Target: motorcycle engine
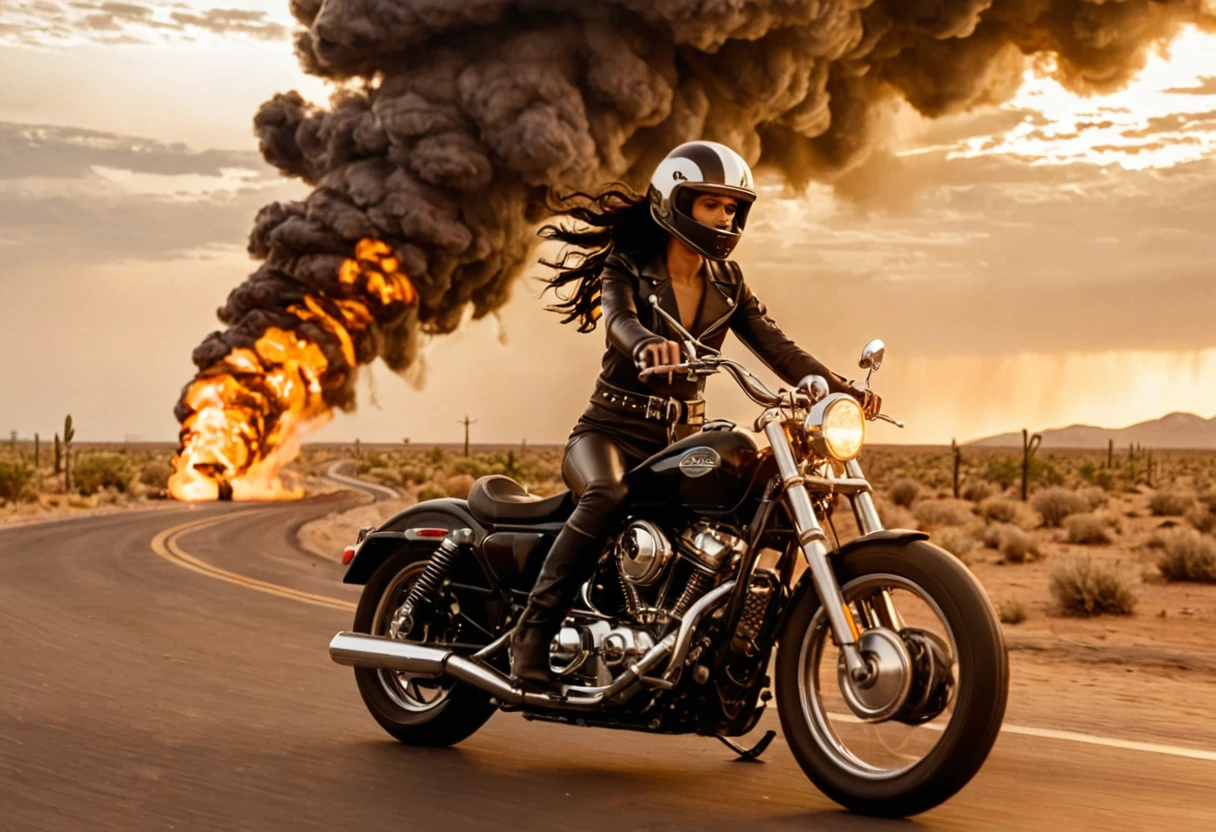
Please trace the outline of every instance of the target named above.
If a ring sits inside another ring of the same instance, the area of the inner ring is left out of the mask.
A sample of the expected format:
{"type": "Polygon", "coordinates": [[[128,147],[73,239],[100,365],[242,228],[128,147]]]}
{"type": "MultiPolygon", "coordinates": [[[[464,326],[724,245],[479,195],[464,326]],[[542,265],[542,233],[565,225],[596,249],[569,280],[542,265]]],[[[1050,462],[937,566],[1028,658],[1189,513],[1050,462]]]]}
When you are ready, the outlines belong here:
{"type": "Polygon", "coordinates": [[[674,546],[666,532],[652,521],[638,520],[631,523],[613,543],[621,596],[604,585],[595,586],[596,599],[585,598],[591,609],[603,616],[600,620],[568,622],[555,637],[551,647],[551,669],[557,676],[580,679],[588,684],[606,685],[619,673],[648,654],[672,623],[681,621],[691,606],[729,574],[731,566],[746,548],[746,542],[736,529],[723,524],[701,521],[680,530],[674,546]],[[626,614],[611,621],[608,614],[622,611],[626,614]]]}
{"type": "Polygon", "coordinates": [[[617,561],[626,608],[637,620],[650,624],[681,619],[691,605],[716,584],[746,548],[746,542],[738,531],[727,525],[706,521],[694,523],[681,531],[674,546],[661,528],[649,521],[639,520],[628,526],[617,541],[617,561]]]}

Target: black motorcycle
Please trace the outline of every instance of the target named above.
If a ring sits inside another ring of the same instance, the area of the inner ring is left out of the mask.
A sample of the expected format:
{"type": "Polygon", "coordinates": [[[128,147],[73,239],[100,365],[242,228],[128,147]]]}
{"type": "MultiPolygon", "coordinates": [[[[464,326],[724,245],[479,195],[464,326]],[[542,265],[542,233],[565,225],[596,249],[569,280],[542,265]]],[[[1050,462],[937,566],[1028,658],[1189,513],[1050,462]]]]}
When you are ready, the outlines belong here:
{"type": "MultiPolygon", "coordinates": [[[[775,736],[771,730],[750,750],[729,739],[750,733],[774,694],[785,738],[806,775],[829,797],[859,814],[907,817],[948,800],[977,773],[994,743],[1003,720],[1008,686],[1008,659],[997,617],[981,586],[961,562],[916,531],[883,528],[857,457],[864,443],[866,420],[854,397],[829,393],[823,378],[811,376],[792,391],[771,392],[739,363],[723,358],[685,334],[686,369],[695,375],[727,371],[764,410],[751,433],[719,420],[653,456],[627,475],[629,507],[551,649],[551,668],[562,684],[560,694],[525,692],[510,680],[506,644],[546,553],[574,504],[568,492],[541,500],[505,476],[482,477],[465,500],[443,499],[420,502],[374,530],[362,530],[344,582],[365,585],[351,632],[337,634],[328,648],[335,663],[353,666],[360,693],[371,714],[389,734],[408,745],[447,746],[471,736],[497,710],[521,712],[529,719],[661,733],[692,733],[719,738],[744,758],[755,759],[775,736]],[[848,499],[861,535],[841,545],[825,532],[841,494],[848,499]]],[[[885,348],[875,340],[862,352],[861,368],[878,370],[885,348]]]]}

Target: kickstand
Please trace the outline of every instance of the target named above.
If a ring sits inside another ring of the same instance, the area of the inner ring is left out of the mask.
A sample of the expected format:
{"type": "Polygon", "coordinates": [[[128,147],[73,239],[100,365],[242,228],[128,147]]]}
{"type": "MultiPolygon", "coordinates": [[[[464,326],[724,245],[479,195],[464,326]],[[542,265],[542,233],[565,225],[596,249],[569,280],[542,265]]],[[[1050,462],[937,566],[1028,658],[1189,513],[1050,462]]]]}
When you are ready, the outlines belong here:
{"type": "Polygon", "coordinates": [[[758,742],[751,748],[747,749],[730,739],[719,735],[712,735],[732,750],[738,755],[737,762],[760,762],[759,758],[769,746],[776,735],[775,730],[768,730],[758,742]]]}

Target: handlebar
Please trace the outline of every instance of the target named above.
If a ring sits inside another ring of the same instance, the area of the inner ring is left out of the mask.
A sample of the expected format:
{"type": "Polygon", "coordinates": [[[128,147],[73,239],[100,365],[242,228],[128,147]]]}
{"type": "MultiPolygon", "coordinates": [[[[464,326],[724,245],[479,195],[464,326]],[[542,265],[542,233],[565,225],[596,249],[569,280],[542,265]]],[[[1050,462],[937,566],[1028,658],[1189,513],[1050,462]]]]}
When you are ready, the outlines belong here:
{"type": "MultiPolygon", "coordinates": [[[[652,294],[648,299],[655,311],[669,323],[684,339],[683,348],[689,357],[685,362],[644,368],[639,372],[639,379],[644,380],[652,376],[673,373],[686,373],[692,376],[713,374],[725,368],[752,401],[766,407],[780,407],[787,406],[807,408],[811,404],[809,396],[799,390],[783,390],[774,393],[740,363],[723,357],[715,350],[700,342],[685,329],[678,320],[661,308],[656,296],[652,294]],[[698,347],[703,351],[700,356],[697,352],[698,347]]],[[[882,419],[903,429],[903,422],[883,414],[878,414],[872,419],[882,419]]]]}
{"type": "MultiPolygon", "coordinates": [[[[651,377],[671,373],[685,373],[692,376],[713,374],[724,368],[753,401],[766,407],[795,407],[808,408],[811,404],[810,398],[800,390],[781,390],[775,393],[769,389],[739,362],[716,355],[703,358],[692,358],[682,363],[658,365],[642,369],[638,379],[645,380],[651,377]]],[[[885,414],[879,413],[870,419],[880,419],[903,429],[904,423],[885,414]]]]}

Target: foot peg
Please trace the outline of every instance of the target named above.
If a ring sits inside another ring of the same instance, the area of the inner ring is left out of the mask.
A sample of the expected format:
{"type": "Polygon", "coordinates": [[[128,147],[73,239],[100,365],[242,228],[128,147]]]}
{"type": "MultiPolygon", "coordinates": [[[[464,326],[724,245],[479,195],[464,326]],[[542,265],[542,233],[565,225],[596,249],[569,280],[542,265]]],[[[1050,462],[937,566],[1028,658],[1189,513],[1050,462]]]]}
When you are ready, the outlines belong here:
{"type": "Polygon", "coordinates": [[[739,762],[759,762],[759,758],[769,746],[776,736],[776,731],[768,730],[752,748],[748,749],[728,738],[720,735],[712,735],[737,754],[739,762]]]}

